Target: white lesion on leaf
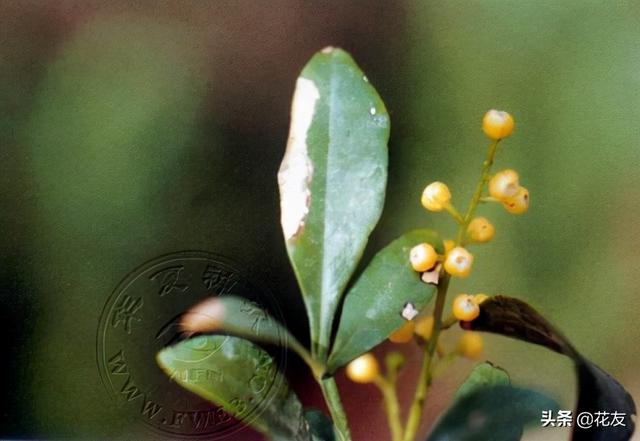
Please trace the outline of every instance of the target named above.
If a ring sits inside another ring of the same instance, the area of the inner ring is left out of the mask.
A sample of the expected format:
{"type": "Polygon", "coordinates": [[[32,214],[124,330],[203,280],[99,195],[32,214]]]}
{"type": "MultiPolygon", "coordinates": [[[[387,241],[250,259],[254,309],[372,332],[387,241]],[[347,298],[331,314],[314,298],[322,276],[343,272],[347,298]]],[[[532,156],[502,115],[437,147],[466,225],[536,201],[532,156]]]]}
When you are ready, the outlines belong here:
{"type": "Polygon", "coordinates": [[[410,321],[414,319],[418,314],[419,312],[411,302],[407,302],[404,306],[404,307],[401,313],[402,316],[405,320],[410,321]]]}
{"type": "Polygon", "coordinates": [[[319,92],[313,81],[300,77],[297,81],[292,104],[290,129],[286,152],[278,173],[278,182],[280,191],[281,223],[286,241],[294,238],[303,230],[305,220],[309,212],[311,197],[310,185],[313,173],[313,165],[308,154],[307,135],[310,128],[315,111],[316,102],[319,98],[319,92]]]}

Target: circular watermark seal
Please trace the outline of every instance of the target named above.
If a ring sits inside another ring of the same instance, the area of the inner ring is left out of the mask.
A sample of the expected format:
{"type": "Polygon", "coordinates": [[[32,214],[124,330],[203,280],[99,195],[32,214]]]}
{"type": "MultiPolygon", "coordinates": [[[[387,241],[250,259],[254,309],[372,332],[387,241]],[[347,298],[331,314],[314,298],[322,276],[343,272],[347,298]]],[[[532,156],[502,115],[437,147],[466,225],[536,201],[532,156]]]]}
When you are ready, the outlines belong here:
{"type": "MultiPolygon", "coordinates": [[[[108,299],[100,317],[97,338],[97,361],[102,380],[110,394],[120,406],[154,432],[172,437],[222,439],[243,428],[246,423],[259,416],[282,385],[281,376],[275,374],[283,369],[286,358],[286,336],[281,334],[274,357],[256,357],[256,372],[251,378],[250,389],[258,393],[248,399],[230,403],[237,408],[231,410],[242,415],[242,422],[237,420],[225,409],[200,398],[181,387],[177,382],[206,383],[210,388],[225,387],[225,375],[234,375],[223,367],[189,369],[170,375],[165,374],[156,362],[156,354],[162,349],[183,339],[180,329],[180,318],[195,305],[211,297],[232,295],[243,298],[243,307],[239,309],[258,334],[262,322],[275,319],[284,324],[284,319],[274,296],[265,284],[230,260],[214,254],[200,251],[185,251],[163,256],[143,264],[126,276],[108,299]],[[259,390],[254,389],[259,381],[259,390]]],[[[234,337],[219,336],[211,339],[195,337],[183,345],[187,350],[207,358],[223,349],[234,337]]]]}

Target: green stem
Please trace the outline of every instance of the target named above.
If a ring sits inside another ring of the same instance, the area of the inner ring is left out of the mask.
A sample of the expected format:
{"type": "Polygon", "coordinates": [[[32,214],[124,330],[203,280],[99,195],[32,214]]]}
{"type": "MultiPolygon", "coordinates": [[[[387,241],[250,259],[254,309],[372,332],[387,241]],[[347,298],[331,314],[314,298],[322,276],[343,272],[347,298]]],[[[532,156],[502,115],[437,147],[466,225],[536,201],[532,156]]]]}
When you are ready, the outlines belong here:
{"type": "Polygon", "coordinates": [[[319,382],[326,402],[331,414],[335,429],[337,441],[351,441],[351,437],[348,425],[347,417],[340,398],[336,382],[333,377],[326,377],[319,382]]]}
{"type": "Polygon", "coordinates": [[[464,223],[464,219],[456,209],[451,203],[447,203],[444,207],[449,214],[455,219],[458,224],[464,223]]]}
{"type": "Polygon", "coordinates": [[[391,433],[392,441],[402,441],[402,426],[400,416],[400,409],[396,391],[396,387],[394,383],[380,376],[374,382],[381,392],[383,396],[388,422],[391,433]]]}
{"type": "Polygon", "coordinates": [[[489,145],[487,157],[483,163],[481,172],[481,176],[476,187],[476,189],[462,223],[459,228],[456,243],[461,246],[464,246],[466,231],[471,220],[472,220],[485,188],[490,178],[490,171],[492,164],[493,166],[495,156],[499,142],[499,139],[489,145]]]}
{"type": "Polygon", "coordinates": [[[319,382],[324,374],[326,369],[324,365],[314,360],[312,356],[307,349],[298,342],[295,338],[291,338],[288,342],[290,348],[295,352],[302,358],[312,371],[314,378],[319,382]]]}
{"type": "Polygon", "coordinates": [[[451,316],[446,319],[445,319],[442,321],[441,330],[445,330],[458,323],[458,319],[456,319],[452,314],[451,316]]]}
{"type": "MultiPolygon", "coordinates": [[[[434,353],[437,347],[441,330],[445,329],[454,324],[452,320],[447,320],[443,323],[442,316],[450,279],[449,275],[442,270],[439,283],[434,311],[434,326],[432,336],[425,349],[418,383],[405,429],[403,441],[414,441],[422,414],[427,394],[432,378],[431,367],[434,353]]],[[[489,146],[487,157],[483,163],[481,175],[467,211],[461,222],[460,222],[456,241],[457,245],[464,246],[467,228],[473,217],[480,202],[485,188],[490,178],[490,171],[493,164],[499,141],[498,139],[489,146]]]]}
{"type": "Polygon", "coordinates": [[[442,316],[450,278],[442,269],[438,286],[436,301],[434,311],[434,325],[432,335],[425,349],[420,373],[417,388],[410,408],[404,435],[403,441],[413,441],[416,435],[424,406],[428,389],[430,384],[430,371],[434,353],[437,346],[439,336],[442,324],[442,316]]]}

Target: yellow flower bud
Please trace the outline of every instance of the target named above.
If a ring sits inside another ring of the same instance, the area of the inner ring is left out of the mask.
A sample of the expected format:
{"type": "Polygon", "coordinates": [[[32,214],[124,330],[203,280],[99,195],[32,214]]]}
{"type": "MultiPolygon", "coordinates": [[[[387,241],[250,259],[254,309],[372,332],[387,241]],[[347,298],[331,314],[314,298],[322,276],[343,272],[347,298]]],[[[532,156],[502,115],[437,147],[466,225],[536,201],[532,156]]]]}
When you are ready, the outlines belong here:
{"type": "Polygon", "coordinates": [[[447,185],[441,182],[433,182],[426,187],[422,193],[421,202],[424,208],[430,211],[438,212],[443,210],[450,201],[451,199],[451,194],[447,185]]]}
{"type": "Polygon", "coordinates": [[[365,353],[348,364],[346,368],[346,374],[349,379],[357,383],[364,383],[362,384],[373,382],[379,375],[379,365],[374,355],[370,353],[365,353]]]}
{"type": "Polygon", "coordinates": [[[434,322],[434,316],[425,316],[417,319],[414,332],[424,340],[430,340],[433,330],[434,322]]]}
{"type": "Polygon", "coordinates": [[[505,138],[512,134],[514,127],[514,121],[512,116],[508,112],[491,109],[484,115],[482,123],[482,128],[484,132],[490,139],[497,140],[505,138]]]}
{"type": "Polygon", "coordinates": [[[469,224],[467,230],[467,234],[470,239],[475,242],[479,243],[483,243],[488,242],[494,237],[495,233],[495,228],[486,218],[482,217],[475,217],[469,224]]]}
{"type": "Polygon", "coordinates": [[[410,252],[410,262],[414,270],[418,272],[423,272],[429,270],[435,266],[438,259],[438,255],[435,249],[429,243],[422,243],[412,248],[410,252]]]}
{"type": "Polygon", "coordinates": [[[458,342],[457,348],[457,352],[462,356],[474,360],[476,360],[480,358],[483,351],[483,339],[480,333],[475,332],[471,331],[465,331],[461,336],[458,342]]]}
{"type": "Polygon", "coordinates": [[[495,174],[491,179],[489,183],[489,192],[491,196],[501,201],[507,198],[516,196],[520,188],[518,173],[511,169],[506,169],[495,174]]]}
{"type": "Polygon", "coordinates": [[[407,343],[411,341],[413,337],[413,335],[415,328],[415,321],[407,321],[403,326],[398,329],[389,336],[389,340],[394,343],[407,343]]]}
{"type": "Polygon", "coordinates": [[[475,300],[473,296],[466,294],[459,294],[454,300],[452,306],[452,312],[454,316],[457,320],[464,321],[471,321],[478,317],[480,310],[478,304],[475,300]]]}
{"type": "Polygon", "coordinates": [[[445,271],[450,274],[450,275],[463,278],[469,276],[474,258],[472,254],[468,252],[465,248],[460,247],[456,247],[447,253],[444,264],[445,271]]]}
{"type": "Polygon", "coordinates": [[[528,211],[530,201],[529,192],[526,188],[520,187],[519,191],[514,197],[505,199],[503,203],[504,208],[511,214],[522,214],[528,211]]]}
{"type": "Polygon", "coordinates": [[[445,240],[443,243],[445,251],[445,254],[452,250],[455,246],[455,241],[451,240],[445,240]]]}

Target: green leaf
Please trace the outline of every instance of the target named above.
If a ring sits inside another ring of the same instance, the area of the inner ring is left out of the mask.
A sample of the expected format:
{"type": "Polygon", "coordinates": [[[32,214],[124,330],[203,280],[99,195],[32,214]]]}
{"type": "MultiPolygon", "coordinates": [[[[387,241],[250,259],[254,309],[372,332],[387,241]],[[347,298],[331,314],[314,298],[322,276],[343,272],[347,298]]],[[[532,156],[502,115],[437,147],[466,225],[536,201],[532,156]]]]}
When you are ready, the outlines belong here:
{"type": "Polygon", "coordinates": [[[561,333],[530,305],[518,299],[504,296],[495,296],[481,303],[479,316],[472,321],[459,323],[464,329],[496,333],[546,347],[571,358],[574,362],[578,378],[578,402],[575,417],[583,412],[593,413],[602,411],[617,412],[623,415],[623,424],[606,426],[594,424],[589,428],[582,428],[575,426],[572,439],[576,441],[626,441],[630,439],[635,429],[635,423],[632,416],[636,414],[636,406],[632,397],[617,380],[580,354],[563,334],[561,333]]]}
{"type": "Polygon", "coordinates": [[[292,104],[290,133],[286,152],[278,174],[281,205],[281,222],[290,259],[302,291],[309,318],[313,350],[324,361],[329,346],[335,312],[345,288],[360,259],[370,233],[379,219],[382,210],[387,176],[389,118],[383,102],[351,57],[345,51],[329,47],[316,54],[305,67],[298,79],[292,104]]]}
{"type": "Polygon", "coordinates": [[[273,440],[281,440],[310,441],[308,425],[304,418],[302,405],[292,391],[270,355],[249,341],[237,337],[218,335],[202,335],[163,349],[157,356],[157,362],[169,377],[186,389],[221,407],[233,416],[263,433],[273,440]]]}
{"type": "Polygon", "coordinates": [[[510,384],[510,379],[508,373],[503,369],[495,366],[489,362],[484,362],[476,365],[463,383],[456,392],[455,399],[458,400],[472,393],[481,388],[500,385],[505,386],[510,384]]]}
{"type": "Polygon", "coordinates": [[[392,333],[404,324],[406,319],[401,316],[406,303],[410,303],[418,310],[424,309],[436,291],[436,285],[424,283],[417,272],[412,269],[409,259],[410,248],[422,242],[431,243],[439,252],[443,252],[442,242],[437,234],[431,230],[416,230],[402,236],[380,251],[371,262],[346,296],[334,345],[328,363],[328,372],[333,372],[340,367],[384,341],[392,333]]]}
{"type": "Polygon", "coordinates": [[[458,399],[439,421],[426,441],[447,441],[451,440],[462,441],[513,441],[520,440],[525,426],[540,420],[543,410],[549,410],[555,413],[558,409],[558,404],[552,399],[538,392],[531,390],[498,385],[480,388],[458,399]]]}
{"type": "Polygon", "coordinates": [[[313,360],[307,349],[279,322],[257,303],[248,299],[227,295],[207,299],[193,307],[183,315],[180,323],[182,332],[193,333],[209,333],[221,331],[225,333],[242,337],[253,341],[275,345],[293,350],[309,365],[316,376],[321,376],[324,370],[323,366],[313,360]]]}

